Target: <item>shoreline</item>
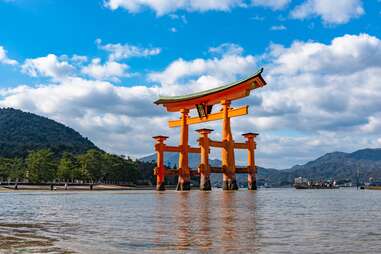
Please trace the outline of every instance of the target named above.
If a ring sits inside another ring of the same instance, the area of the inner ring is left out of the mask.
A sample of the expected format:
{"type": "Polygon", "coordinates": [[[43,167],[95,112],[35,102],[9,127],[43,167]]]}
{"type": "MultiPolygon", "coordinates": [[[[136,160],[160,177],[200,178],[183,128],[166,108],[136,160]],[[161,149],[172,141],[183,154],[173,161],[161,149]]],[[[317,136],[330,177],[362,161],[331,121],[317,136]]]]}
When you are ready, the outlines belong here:
{"type": "MultiPolygon", "coordinates": [[[[105,191],[137,191],[142,190],[157,191],[155,186],[141,185],[143,186],[127,186],[108,184],[94,184],[91,190],[89,185],[77,185],[69,186],[65,191],[64,185],[55,185],[53,190],[50,189],[50,185],[26,185],[18,184],[18,189],[15,189],[13,184],[9,186],[5,185],[0,185],[0,193],[7,193],[28,192],[32,191],[55,192],[79,192],[77,191],[89,192],[96,191],[94,192],[105,191]]],[[[167,185],[165,190],[176,190],[176,185],[167,185]]],[[[199,186],[191,187],[191,190],[199,190],[199,186]]],[[[214,187],[214,189],[219,189],[221,188],[214,187]]]]}
{"type": "Polygon", "coordinates": [[[109,184],[94,184],[92,189],[90,189],[90,185],[68,185],[66,190],[64,185],[53,185],[53,190],[50,189],[50,185],[28,185],[18,184],[17,189],[14,188],[14,185],[6,186],[8,185],[0,185],[0,192],[7,192],[40,191],[68,191],[66,192],[75,191],[109,191],[116,190],[114,191],[129,190],[155,190],[155,186],[136,186],[138,187],[125,186],[109,184]]]}

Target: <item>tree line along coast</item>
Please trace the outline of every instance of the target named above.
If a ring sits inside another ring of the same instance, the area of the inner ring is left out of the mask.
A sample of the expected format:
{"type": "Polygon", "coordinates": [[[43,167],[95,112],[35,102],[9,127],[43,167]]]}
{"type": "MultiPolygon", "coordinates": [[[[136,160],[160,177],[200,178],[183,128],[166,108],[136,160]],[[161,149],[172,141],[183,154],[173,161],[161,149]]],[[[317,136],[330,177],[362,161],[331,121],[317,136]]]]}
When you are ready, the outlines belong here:
{"type": "Polygon", "coordinates": [[[152,173],[154,164],[107,153],[96,149],[91,149],[82,154],[74,155],[68,152],[63,152],[61,156],[57,157],[50,149],[38,149],[40,150],[30,151],[28,155],[24,158],[19,157],[9,158],[0,157],[0,181],[5,185],[10,183],[14,184],[27,184],[78,183],[86,183],[120,184],[133,186],[139,184],[150,185],[154,179],[152,173]]]}

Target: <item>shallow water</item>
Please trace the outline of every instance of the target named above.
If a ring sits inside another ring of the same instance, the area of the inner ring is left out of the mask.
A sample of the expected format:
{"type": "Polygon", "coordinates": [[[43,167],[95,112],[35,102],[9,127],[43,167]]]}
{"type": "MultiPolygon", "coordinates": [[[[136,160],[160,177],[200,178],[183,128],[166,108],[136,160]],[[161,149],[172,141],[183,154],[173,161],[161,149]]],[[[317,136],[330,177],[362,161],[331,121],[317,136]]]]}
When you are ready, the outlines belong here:
{"type": "Polygon", "coordinates": [[[161,193],[150,191],[99,192],[22,192],[0,193],[0,253],[183,253],[381,253],[381,191],[362,191],[354,189],[321,190],[266,189],[253,192],[242,190],[235,192],[224,192],[220,190],[205,193],[196,190],[184,193],[169,191],[161,193]]]}

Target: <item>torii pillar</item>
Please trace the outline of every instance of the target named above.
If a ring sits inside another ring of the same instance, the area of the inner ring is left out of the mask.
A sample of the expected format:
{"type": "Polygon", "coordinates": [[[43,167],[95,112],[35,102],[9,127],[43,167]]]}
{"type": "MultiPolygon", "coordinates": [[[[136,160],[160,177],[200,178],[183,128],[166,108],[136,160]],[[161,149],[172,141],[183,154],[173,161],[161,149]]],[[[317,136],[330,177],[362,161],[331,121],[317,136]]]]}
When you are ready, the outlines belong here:
{"type": "Polygon", "coordinates": [[[155,148],[157,155],[157,162],[156,160],[157,165],[154,172],[156,176],[157,180],[156,189],[159,191],[164,191],[165,189],[165,175],[164,156],[164,149],[165,143],[164,145],[165,140],[169,137],[160,135],[158,136],[153,137],[156,141],[155,148]]]}
{"type": "Polygon", "coordinates": [[[209,139],[208,135],[214,130],[203,128],[205,129],[201,129],[195,130],[200,133],[200,138],[198,139],[200,147],[200,160],[201,162],[198,170],[200,175],[200,190],[205,191],[210,191],[211,189],[210,175],[209,156],[209,139]]]}
{"type": "Polygon", "coordinates": [[[256,144],[255,139],[258,134],[256,133],[244,133],[246,134],[242,134],[247,140],[246,142],[248,146],[248,189],[251,190],[255,190],[257,189],[256,178],[256,171],[255,158],[255,154],[256,144]]]}
{"type": "Polygon", "coordinates": [[[229,112],[230,105],[230,101],[226,100],[221,101],[223,115],[222,138],[222,142],[224,145],[222,149],[222,155],[221,153],[222,158],[223,184],[223,190],[238,190],[238,186],[236,180],[235,174],[236,170],[235,166],[234,149],[234,142],[233,137],[231,132],[229,112]]]}
{"type": "Polygon", "coordinates": [[[189,190],[190,190],[190,173],[188,156],[189,150],[188,142],[189,128],[187,121],[188,117],[189,109],[181,109],[180,111],[181,115],[180,138],[180,144],[179,161],[178,182],[176,190],[180,191],[189,190]]]}

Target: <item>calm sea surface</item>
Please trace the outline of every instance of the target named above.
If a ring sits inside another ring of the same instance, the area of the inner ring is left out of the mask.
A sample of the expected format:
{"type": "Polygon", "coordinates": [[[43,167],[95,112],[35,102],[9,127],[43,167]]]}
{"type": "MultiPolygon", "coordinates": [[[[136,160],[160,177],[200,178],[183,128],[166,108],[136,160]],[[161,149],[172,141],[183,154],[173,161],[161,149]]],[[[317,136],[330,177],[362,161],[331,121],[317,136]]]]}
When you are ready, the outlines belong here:
{"type": "Polygon", "coordinates": [[[152,191],[99,192],[36,192],[0,193],[0,253],[234,253],[381,253],[381,191],[359,190],[353,189],[319,190],[267,189],[254,192],[243,190],[236,192],[224,192],[220,190],[204,193],[196,190],[185,193],[170,191],[160,193],[152,191]]]}

